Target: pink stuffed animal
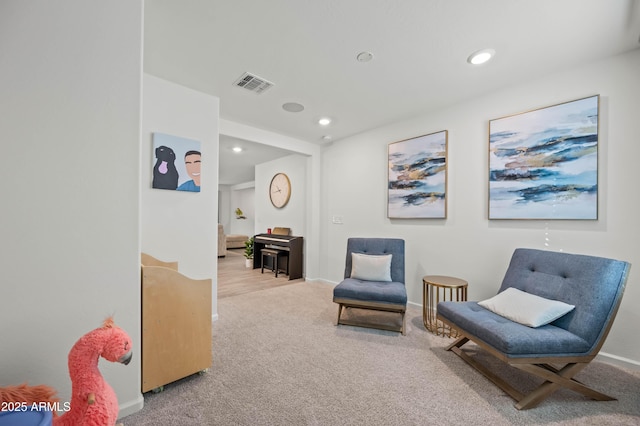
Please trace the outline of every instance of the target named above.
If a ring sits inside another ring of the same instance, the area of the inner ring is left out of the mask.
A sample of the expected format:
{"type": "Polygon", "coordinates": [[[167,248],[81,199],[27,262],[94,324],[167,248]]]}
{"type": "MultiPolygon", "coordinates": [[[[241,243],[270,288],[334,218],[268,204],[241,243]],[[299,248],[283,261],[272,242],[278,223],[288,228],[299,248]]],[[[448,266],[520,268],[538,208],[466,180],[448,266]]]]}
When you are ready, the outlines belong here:
{"type": "MultiPolygon", "coordinates": [[[[72,383],[72,395],[68,411],[61,415],[53,417],[53,426],[114,426],[117,419],[119,409],[116,395],[110,385],[105,381],[98,368],[98,362],[100,356],[111,362],[129,363],[132,356],[132,341],[126,332],[115,325],[112,318],[107,318],[101,327],[89,332],[80,338],[74,345],[68,355],[68,364],[69,372],[72,383]]],[[[55,396],[55,389],[45,385],[31,386],[23,385],[0,388],[0,401],[7,402],[14,402],[28,405],[44,403],[53,403],[60,401],[55,396]]]]}
{"type": "Polygon", "coordinates": [[[73,346],[68,356],[68,364],[69,372],[72,383],[72,394],[69,411],[54,419],[53,426],[98,426],[115,425],[119,409],[116,395],[110,385],[105,381],[98,368],[98,362],[100,356],[111,362],[119,362],[126,365],[130,362],[132,355],[132,341],[126,332],[115,325],[112,318],[108,318],[102,326],[82,336],[73,346]]]}

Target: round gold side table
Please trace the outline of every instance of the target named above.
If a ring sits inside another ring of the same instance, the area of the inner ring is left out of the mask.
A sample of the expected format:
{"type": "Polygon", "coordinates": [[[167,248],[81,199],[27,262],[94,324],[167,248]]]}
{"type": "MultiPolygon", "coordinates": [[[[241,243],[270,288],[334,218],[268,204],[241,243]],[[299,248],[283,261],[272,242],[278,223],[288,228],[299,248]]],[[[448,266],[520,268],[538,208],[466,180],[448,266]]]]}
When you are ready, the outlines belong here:
{"type": "Polygon", "coordinates": [[[436,319],[438,301],[467,301],[467,292],[468,282],[462,279],[448,276],[433,275],[423,276],[423,322],[426,329],[435,334],[450,337],[457,337],[458,332],[436,319]]]}

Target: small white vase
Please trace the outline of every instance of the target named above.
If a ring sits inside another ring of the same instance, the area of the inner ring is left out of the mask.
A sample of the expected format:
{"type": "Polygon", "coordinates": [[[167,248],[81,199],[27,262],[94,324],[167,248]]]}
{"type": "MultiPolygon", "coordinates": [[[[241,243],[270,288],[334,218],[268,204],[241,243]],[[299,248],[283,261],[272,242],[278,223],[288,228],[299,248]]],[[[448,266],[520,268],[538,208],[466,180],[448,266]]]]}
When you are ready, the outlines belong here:
{"type": "Polygon", "coordinates": [[[249,268],[253,267],[253,259],[247,258],[245,260],[245,265],[248,269],[249,268]]]}

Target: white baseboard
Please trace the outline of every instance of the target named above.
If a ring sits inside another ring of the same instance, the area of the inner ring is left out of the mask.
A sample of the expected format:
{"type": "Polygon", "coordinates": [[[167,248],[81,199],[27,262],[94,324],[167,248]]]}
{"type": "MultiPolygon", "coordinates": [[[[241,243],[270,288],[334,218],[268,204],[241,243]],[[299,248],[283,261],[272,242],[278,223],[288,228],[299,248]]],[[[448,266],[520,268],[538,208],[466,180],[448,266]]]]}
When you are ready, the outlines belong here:
{"type": "Polygon", "coordinates": [[[640,362],[626,358],[604,352],[600,352],[596,357],[596,360],[600,361],[631,370],[640,371],[640,362]]]}
{"type": "Polygon", "coordinates": [[[417,308],[422,309],[422,305],[421,303],[417,303],[409,301],[408,300],[407,304],[417,308]]]}
{"type": "Polygon", "coordinates": [[[126,402],[119,405],[119,419],[123,418],[141,410],[144,406],[144,399],[143,394],[139,393],[136,399],[131,401],[126,402]]]}
{"type": "Polygon", "coordinates": [[[334,286],[335,286],[339,283],[335,282],[329,281],[325,279],[315,278],[309,278],[305,277],[305,282],[314,283],[322,283],[334,286]]]}

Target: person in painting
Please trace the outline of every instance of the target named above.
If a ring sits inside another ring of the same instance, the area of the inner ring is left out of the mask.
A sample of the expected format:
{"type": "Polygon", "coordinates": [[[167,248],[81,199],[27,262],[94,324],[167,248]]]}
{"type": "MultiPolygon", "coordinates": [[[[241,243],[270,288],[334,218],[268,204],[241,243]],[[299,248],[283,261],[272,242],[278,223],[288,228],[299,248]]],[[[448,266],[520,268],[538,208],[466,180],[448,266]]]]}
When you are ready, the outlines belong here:
{"type": "Polygon", "coordinates": [[[181,184],[176,190],[183,191],[200,192],[201,163],[201,153],[198,151],[188,151],[185,155],[184,162],[185,160],[185,166],[188,174],[192,179],[181,184]]]}

